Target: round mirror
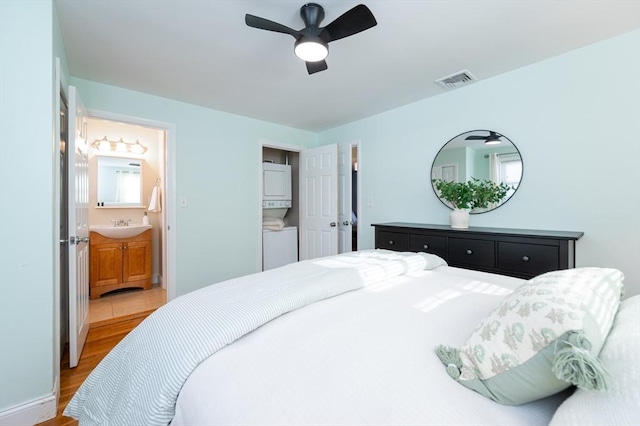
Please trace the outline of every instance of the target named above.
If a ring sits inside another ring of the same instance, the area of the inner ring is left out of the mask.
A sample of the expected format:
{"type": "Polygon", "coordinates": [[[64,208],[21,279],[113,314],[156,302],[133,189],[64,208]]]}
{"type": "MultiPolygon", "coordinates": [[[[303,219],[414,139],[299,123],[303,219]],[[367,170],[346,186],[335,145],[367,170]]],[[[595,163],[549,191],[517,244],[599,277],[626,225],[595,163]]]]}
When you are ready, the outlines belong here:
{"type": "Polygon", "coordinates": [[[470,210],[471,215],[488,212],[500,206],[510,199],[519,187],[523,174],[523,165],[520,153],[516,146],[505,136],[499,132],[488,130],[474,130],[457,135],[446,143],[440,150],[434,159],[431,172],[432,186],[436,195],[447,207],[453,208],[452,204],[444,199],[436,188],[436,182],[475,182],[484,183],[484,186],[497,186],[508,187],[506,194],[497,201],[489,203],[485,208],[474,208],[470,210]]]}

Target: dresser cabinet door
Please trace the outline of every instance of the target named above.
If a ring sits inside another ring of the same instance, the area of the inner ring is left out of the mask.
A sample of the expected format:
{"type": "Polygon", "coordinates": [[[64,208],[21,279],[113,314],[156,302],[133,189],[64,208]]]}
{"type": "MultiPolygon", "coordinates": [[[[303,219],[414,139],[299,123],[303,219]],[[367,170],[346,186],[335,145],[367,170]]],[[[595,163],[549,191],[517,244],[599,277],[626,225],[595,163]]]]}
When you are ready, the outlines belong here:
{"type": "Polygon", "coordinates": [[[446,260],[446,237],[423,235],[413,234],[409,236],[409,251],[414,252],[424,252],[434,254],[446,260]]]}
{"type": "Polygon", "coordinates": [[[532,277],[546,272],[559,269],[559,247],[553,246],[504,242],[498,242],[498,267],[502,270],[518,272],[532,277]]]}
{"type": "Polygon", "coordinates": [[[484,268],[495,268],[495,245],[494,241],[456,238],[449,238],[449,254],[448,258],[450,265],[454,266],[461,265],[466,265],[484,268]]]}
{"type": "Polygon", "coordinates": [[[383,231],[379,231],[377,237],[377,248],[386,249],[396,251],[408,251],[408,235],[406,234],[390,232],[383,231]]]}

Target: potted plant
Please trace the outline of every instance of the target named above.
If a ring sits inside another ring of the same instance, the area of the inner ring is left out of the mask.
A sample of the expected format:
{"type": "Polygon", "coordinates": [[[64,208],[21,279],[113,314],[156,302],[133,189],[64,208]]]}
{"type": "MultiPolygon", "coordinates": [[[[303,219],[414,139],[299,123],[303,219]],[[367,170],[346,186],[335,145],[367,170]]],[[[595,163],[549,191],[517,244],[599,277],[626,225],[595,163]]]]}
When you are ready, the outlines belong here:
{"type": "Polygon", "coordinates": [[[444,181],[440,179],[436,179],[432,181],[433,185],[441,199],[447,202],[454,209],[451,213],[451,228],[468,228],[469,218],[469,211],[473,209],[487,209],[491,204],[498,203],[505,197],[510,187],[503,183],[497,184],[489,180],[481,180],[473,178],[466,182],[462,182],[444,181]]]}

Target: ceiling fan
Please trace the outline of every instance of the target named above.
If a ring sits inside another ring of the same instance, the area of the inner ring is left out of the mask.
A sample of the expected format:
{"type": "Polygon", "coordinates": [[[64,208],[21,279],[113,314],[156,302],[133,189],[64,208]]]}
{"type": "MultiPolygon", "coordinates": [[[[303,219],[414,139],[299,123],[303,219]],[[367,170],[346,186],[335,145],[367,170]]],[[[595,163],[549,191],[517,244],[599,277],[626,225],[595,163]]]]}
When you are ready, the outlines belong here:
{"type": "Polygon", "coordinates": [[[300,15],[306,27],[298,31],[281,24],[263,18],[248,14],[245,15],[245,22],[248,26],[264,30],[288,34],[295,38],[294,51],[299,58],[305,61],[308,73],[311,74],[328,69],[325,59],[328,54],[328,43],[353,35],[378,25],[371,11],[363,4],[358,5],[343,14],[325,27],[319,27],[325,15],[323,7],[315,3],[309,3],[302,6],[300,10],[300,15]]]}
{"type": "Polygon", "coordinates": [[[488,145],[499,144],[503,141],[500,140],[501,135],[495,132],[491,131],[489,131],[489,136],[472,135],[465,138],[465,140],[482,140],[486,141],[484,143],[488,145]]]}

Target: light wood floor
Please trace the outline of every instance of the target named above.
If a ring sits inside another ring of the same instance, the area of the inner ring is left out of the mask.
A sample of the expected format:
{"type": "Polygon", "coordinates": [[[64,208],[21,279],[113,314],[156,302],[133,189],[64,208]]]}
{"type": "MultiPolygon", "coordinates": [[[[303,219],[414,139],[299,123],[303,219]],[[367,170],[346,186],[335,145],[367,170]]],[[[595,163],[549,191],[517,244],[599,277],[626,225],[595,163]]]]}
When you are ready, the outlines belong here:
{"type": "Polygon", "coordinates": [[[56,418],[39,424],[41,426],[57,426],[78,425],[78,421],[61,415],[63,411],[76,391],[91,372],[107,354],[114,347],[134,328],[139,324],[151,313],[166,302],[166,292],[160,288],[159,290],[151,290],[122,293],[104,297],[95,300],[89,311],[90,319],[90,328],[85,345],[78,366],[74,369],[69,368],[68,351],[66,347],[61,361],[60,382],[60,396],[56,418]],[[100,310],[96,315],[95,306],[100,306],[100,310]]]}
{"type": "Polygon", "coordinates": [[[100,326],[121,321],[129,317],[134,317],[141,312],[152,311],[166,303],[166,291],[159,286],[155,286],[148,290],[136,289],[130,289],[123,291],[104,295],[100,298],[89,301],[89,322],[91,326],[100,326]]]}

